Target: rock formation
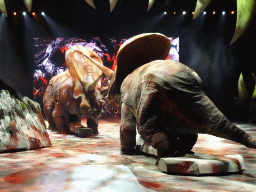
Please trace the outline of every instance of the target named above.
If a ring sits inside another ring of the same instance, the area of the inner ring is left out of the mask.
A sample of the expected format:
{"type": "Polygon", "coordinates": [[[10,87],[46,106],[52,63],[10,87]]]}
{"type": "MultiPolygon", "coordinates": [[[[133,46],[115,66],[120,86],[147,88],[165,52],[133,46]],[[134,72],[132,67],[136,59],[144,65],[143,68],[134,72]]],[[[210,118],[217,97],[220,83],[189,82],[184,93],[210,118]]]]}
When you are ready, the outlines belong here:
{"type": "Polygon", "coordinates": [[[41,111],[40,105],[36,102],[28,98],[21,95],[12,88],[0,80],[0,152],[16,151],[19,150],[35,149],[43,147],[47,147],[51,145],[51,143],[48,132],[46,131],[46,127],[41,111]]]}

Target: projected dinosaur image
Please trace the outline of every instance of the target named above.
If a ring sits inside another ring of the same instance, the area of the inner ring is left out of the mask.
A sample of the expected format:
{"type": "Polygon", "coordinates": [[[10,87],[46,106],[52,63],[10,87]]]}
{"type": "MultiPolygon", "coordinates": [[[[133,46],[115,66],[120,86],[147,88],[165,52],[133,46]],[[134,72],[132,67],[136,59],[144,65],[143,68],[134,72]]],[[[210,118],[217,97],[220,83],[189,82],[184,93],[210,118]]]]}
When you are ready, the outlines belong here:
{"type": "MultiPolygon", "coordinates": [[[[134,37],[126,41],[120,48],[117,55],[117,67],[115,72],[109,71],[111,81],[108,93],[109,102],[114,106],[120,108],[122,113],[120,130],[121,150],[124,153],[134,153],[136,142],[136,126],[138,132],[144,140],[152,146],[157,149],[158,157],[173,156],[178,152],[189,153],[196,142],[198,133],[205,133],[231,140],[252,148],[256,148],[256,141],[249,135],[230,122],[224,115],[205,94],[202,89],[202,81],[195,71],[186,66],[182,63],[170,60],[164,60],[167,56],[170,45],[170,40],[162,34],[156,33],[146,33],[134,37]]],[[[98,62],[94,61],[95,65],[100,66],[98,62]]]]}

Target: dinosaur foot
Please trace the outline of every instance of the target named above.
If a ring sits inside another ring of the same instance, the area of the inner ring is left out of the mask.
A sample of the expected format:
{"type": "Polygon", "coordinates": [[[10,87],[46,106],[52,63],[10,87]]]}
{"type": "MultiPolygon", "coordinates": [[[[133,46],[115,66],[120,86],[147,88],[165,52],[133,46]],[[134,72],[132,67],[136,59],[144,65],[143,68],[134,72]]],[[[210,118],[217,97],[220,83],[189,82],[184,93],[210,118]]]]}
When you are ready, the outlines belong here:
{"type": "Polygon", "coordinates": [[[99,134],[98,129],[94,130],[96,129],[92,129],[93,131],[93,135],[98,135],[99,134]]]}
{"type": "Polygon", "coordinates": [[[76,136],[81,137],[83,138],[88,137],[93,135],[93,132],[91,128],[79,127],[75,127],[73,130],[73,132],[76,136]]]}

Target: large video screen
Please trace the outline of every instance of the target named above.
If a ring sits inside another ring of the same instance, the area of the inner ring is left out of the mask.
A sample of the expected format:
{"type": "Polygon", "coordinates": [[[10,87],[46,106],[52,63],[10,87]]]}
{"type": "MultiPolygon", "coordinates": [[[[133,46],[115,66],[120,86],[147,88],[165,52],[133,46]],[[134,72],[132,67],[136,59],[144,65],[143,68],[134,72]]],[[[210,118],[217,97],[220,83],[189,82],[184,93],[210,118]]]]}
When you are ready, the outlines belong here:
{"type": "MultiPolygon", "coordinates": [[[[65,52],[71,47],[76,45],[80,45],[91,48],[95,52],[102,58],[103,64],[109,68],[114,70],[114,65],[116,57],[117,52],[119,48],[127,39],[122,39],[112,38],[106,41],[98,37],[92,38],[55,38],[57,39],[34,38],[34,56],[35,68],[33,76],[33,94],[34,98],[38,101],[42,100],[45,91],[49,81],[52,77],[66,70],[65,59],[65,52]]],[[[167,58],[172,60],[179,61],[179,38],[168,37],[172,41],[171,48],[169,54],[167,58]]],[[[105,111],[109,112],[111,116],[115,116],[118,112],[114,111],[111,107],[106,104],[104,108],[105,111]]],[[[108,80],[104,78],[102,82],[103,86],[107,86],[108,80]]]]}

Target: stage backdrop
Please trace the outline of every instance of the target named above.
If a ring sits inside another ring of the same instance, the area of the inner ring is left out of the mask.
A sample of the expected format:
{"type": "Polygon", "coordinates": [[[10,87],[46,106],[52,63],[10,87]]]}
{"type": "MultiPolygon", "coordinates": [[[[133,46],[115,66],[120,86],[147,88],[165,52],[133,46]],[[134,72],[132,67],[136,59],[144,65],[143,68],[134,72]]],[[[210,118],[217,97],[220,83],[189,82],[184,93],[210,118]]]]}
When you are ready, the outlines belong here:
{"type": "MultiPolygon", "coordinates": [[[[113,70],[114,70],[115,66],[116,59],[116,55],[119,48],[127,39],[120,39],[112,38],[107,42],[103,42],[98,36],[93,38],[84,39],[78,38],[60,38],[52,39],[38,38],[34,38],[34,55],[35,69],[33,73],[33,95],[35,100],[42,104],[43,95],[50,79],[54,76],[66,70],[65,59],[65,52],[71,47],[76,45],[80,45],[91,48],[95,52],[100,56],[102,60],[104,65],[113,70]]],[[[167,59],[171,59],[179,62],[179,38],[175,38],[169,37],[172,42],[170,51],[167,59]]],[[[104,107],[104,111],[102,114],[102,118],[112,116],[110,117],[115,117],[119,116],[119,111],[114,110],[107,102],[104,107]]],[[[102,86],[108,86],[108,81],[107,77],[103,77],[102,82],[102,86]]]]}

